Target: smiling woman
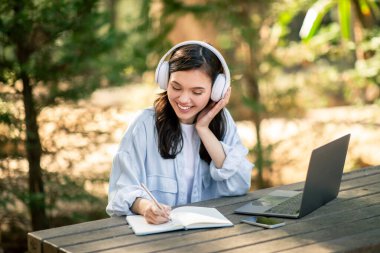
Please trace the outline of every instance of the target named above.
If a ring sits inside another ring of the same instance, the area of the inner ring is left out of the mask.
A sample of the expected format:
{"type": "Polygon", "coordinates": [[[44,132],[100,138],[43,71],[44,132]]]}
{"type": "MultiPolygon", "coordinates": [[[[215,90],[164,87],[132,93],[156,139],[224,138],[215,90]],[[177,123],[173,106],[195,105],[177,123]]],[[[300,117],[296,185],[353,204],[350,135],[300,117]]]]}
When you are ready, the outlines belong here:
{"type": "Polygon", "coordinates": [[[196,41],[189,41],[177,45],[167,52],[158,65],[156,73],[156,79],[158,83],[165,91],[160,93],[154,104],[154,108],[145,109],[129,127],[114,158],[109,187],[109,200],[107,208],[108,215],[127,215],[140,214],[144,216],[147,222],[155,224],[165,223],[169,220],[170,206],[187,204],[193,202],[226,196],[239,195],[246,193],[250,189],[251,173],[252,165],[246,158],[248,151],[242,144],[238,135],[235,123],[225,106],[228,102],[231,93],[229,71],[224,59],[218,51],[207,43],[196,41]],[[145,184],[163,207],[159,209],[141,187],[141,183],[145,184]],[[169,61],[164,60],[170,55],[169,61]]]}

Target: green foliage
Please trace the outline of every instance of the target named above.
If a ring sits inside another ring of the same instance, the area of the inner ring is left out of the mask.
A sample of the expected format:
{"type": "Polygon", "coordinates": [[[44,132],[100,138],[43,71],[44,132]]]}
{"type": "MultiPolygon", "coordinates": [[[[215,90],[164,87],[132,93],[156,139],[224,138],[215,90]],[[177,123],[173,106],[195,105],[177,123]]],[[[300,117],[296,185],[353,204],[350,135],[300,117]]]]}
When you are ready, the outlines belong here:
{"type": "Polygon", "coordinates": [[[279,59],[281,63],[288,62],[287,67],[297,68],[304,71],[310,69],[327,73],[321,75],[317,82],[312,81],[307,89],[315,93],[321,106],[328,106],[352,104],[372,103],[376,98],[378,91],[374,86],[379,86],[378,74],[379,58],[377,38],[379,34],[377,26],[380,22],[379,7],[377,1],[367,0],[343,1],[337,0],[318,0],[310,2],[299,34],[305,43],[290,45],[303,52],[298,59],[298,63],[289,64],[289,60],[279,59]]]}
{"type": "Polygon", "coordinates": [[[336,7],[340,26],[341,38],[348,40],[353,40],[352,30],[354,16],[352,14],[353,10],[361,23],[365,26],[369,26],[369,23],[373,24],[380,19],[380,12],[376,2],[376,0],[357,0],[353,1],[349,0],[316,0],[308,10],[304,20],[300,31],[300,35],[305,41],[309,41],[318,31],[326,14],[332,12],[336,7]]]}
{"type": "Polygon", "coordinates": [[[365,53],[365,57],[356,61],[355,68],[358,74],[363,77],[371,80],[375,83],[380,86],[380,29],[378,28],[368,32],[366,38],[360,46],[365,53]]]}
{"type": "Polygon", "coordinates": [[[260,103],[257,101],[246,96],[243,96],[243,101],[244,105],[248,106],[250,108],[255,112],[259,113],[263,113],[267,112],[266,107],[264,104],[260,103]]]}
{"type": "Polygon", "coordinates": [[[67,99],[76,99],[88,95],[98,87],[102,85],[101,80],[106,80],[114,84],[122,82],[122,74],[125,64],[117,51],[126,35],[111,29],[109,25],[109,13],[100,8],[98,1],[87,1],[78,0],[74,1],[2,1],[0,8],[2,12],[0,35],[2,45],[0,65],[4,66],[1,73],[1,79],[13,85],[19,77],[20,71],[24,69],[35,86],[42,84],[44,94],[38,102],[41,107],[55,102],[60,97],[67,99]]]}
{"type": "Polygon", "coordinates": [[[307,12],[302,26],[300,32],[300,36],[306,41],[313,37],[316,33],[322,22],[323,18],[330,9],[335,5],[337,1],[335,0],[319,0],[321,1],[316,1],[307,12]]]}
{"type": "Polygon", "coordinates": [[[4,124],[10,126],[14,120],[13,121],[13,116],[9,108],[9,105],[4,101],[3,101],[0,96],[0,124],[4,124]]]}
{"type": "Polygon", "coordinates": [[[147,61],[148,52],[156,52],[167,45],[166,35],[170,30],[171,26],[152,27],[156,18],[149,15],[152,5],[152,1],[145,0],[137,3],[133,1],[123,1],[118,4],[125,4],[124,9],[133,7],[133,11],[117,19],[120,24],[126,24],[127,29],[122,31],[116,26],[111,26],[111,11],[105,7],[105,1],[94,1],[74,0],[53,2],[49,1],[1,1],[0,8],[2,15],[0,21],[0,40],[1,44],[0,57],[0,81],[13,85],[18,78],[21,69],[25,69],[35,86],[39,86],[42,90],[38,102],[41,107],[54,103],[61,99],[76,99],[87,96],[97,88],[123,84],[126,80],[130,80],[152,66],[151,62],[147,61]],[[16,48],[23,49],[16,52],[16,48]]]}
{"type": "Polygon", "coordinates": [[[101,185],[101,184],[109,180],[103,175],[92,175],[92,177],[80,177],[71,175],[64,173],[56,173],[50,172],[45,175],[46,188],[48,193],[47,198],[48,208],[52,214],[59,214],[61,215],[68,211],[73,210],[78,213],[82,212],[81,216],[85,215],[84,209],[88,211],[93,208],[97,208],[105,217],[105,212],[106,200],[88,192],[85,187],[86,183],[93,183],[101,185]],[[65,206],[66,208],[60,211],[59,209],[65,206]]]}
{"type": "Polygon", "coordinates": [[[349,40],[351,37],[351,1],[341,0],[340,0],[338,6],[339,19],[341,26],[341,32],[342,38],[349,40]]]}
{"type": "MultiPolygon", "coordinates": [[[[106,198],[97,196],[87,190],[85,185],[90,182],[96,184],[104,183],[107,178],[103,175],[93,175],[92,178],[85,178],[62,173],[46,172],[44,175],[45,186],[47,194],[46,196],[49,219],[55,223],[61,223],[60,219],[64,216],[67,223],[63,225],[81,222],[89,220],[89,215],[97,215],[91,218],[103,218],[107,215],[105,214],[106,198]]],[[[0,165],[3,169],[2,172],[5,176],[0,181],[0,218],[3,224],[11,223],[23,216],[23,227],[24,231],[30,230],[28,221],[29,219],[26,210],[31,198],[37,198],[42,197],[37,195],[31,196],[28,194],[27,175],[24,171],[15,169],[10,170],[6,167],[6,163],[4,160],[0,165]]]]}

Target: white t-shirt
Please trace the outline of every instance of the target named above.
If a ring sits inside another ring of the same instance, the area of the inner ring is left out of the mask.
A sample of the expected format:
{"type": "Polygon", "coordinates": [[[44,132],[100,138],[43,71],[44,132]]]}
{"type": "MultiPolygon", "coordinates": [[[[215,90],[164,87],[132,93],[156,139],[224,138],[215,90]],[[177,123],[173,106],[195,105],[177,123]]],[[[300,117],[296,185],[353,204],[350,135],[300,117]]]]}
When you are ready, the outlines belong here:
{"type": "Polygon", "coordinates": [[[185,179],[185,183],[186,185],[185,189],[187,189],[186,195],[187,197],[187,202],[189,203],[191,202],[191,198],[195,172],[194,163],[196,152],[195,154],[194,135],[195,127],[191,124],[182,124],[181,122],[181,126],[183,137],[183,149],[185,160],[185,165],[183,169],[183,175],[185,179]]]}

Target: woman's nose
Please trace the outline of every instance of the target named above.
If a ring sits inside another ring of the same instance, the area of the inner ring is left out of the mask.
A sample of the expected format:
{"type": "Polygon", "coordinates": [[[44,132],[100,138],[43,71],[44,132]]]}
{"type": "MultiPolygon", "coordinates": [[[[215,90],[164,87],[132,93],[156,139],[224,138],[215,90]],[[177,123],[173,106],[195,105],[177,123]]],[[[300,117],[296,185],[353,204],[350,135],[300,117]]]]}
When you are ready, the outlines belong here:
{"type": "Polygon", "coordinates": [[[182,104],[183,103],[188,102],[190,99],[190,97],[188,93],[186,92],[184,92],[180,95],[179,100],[182,104]]]}

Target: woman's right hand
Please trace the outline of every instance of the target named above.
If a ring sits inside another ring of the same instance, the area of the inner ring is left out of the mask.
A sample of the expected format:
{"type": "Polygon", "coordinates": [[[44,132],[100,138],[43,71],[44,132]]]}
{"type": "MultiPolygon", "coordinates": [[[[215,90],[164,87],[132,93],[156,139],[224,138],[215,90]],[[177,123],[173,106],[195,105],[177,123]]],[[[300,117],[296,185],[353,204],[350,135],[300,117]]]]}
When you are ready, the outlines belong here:
{"type": "Polygon", "coordinates": [[[150,201],[148,202],[150,202],[146,207],[146,208],[143,213],[143,215],[146,221],[150,224],[160,224],[168,222],[170,219],[170,215],[171,207],[166,205],[160,204],[162,208],[161,210],[154,202],[150,201]]]}
{"type": "Polygon", "coordinates": [[[161,210],[153,201],[141,198],[137,198],[132,206],[132,211],[137,214],[143,215],[146,221],[150,224],[160,224],[168,222],[170,220],[169,215],[170,215],[171,207],[163,204],[160,204],[162,208],[161,210]]]}

